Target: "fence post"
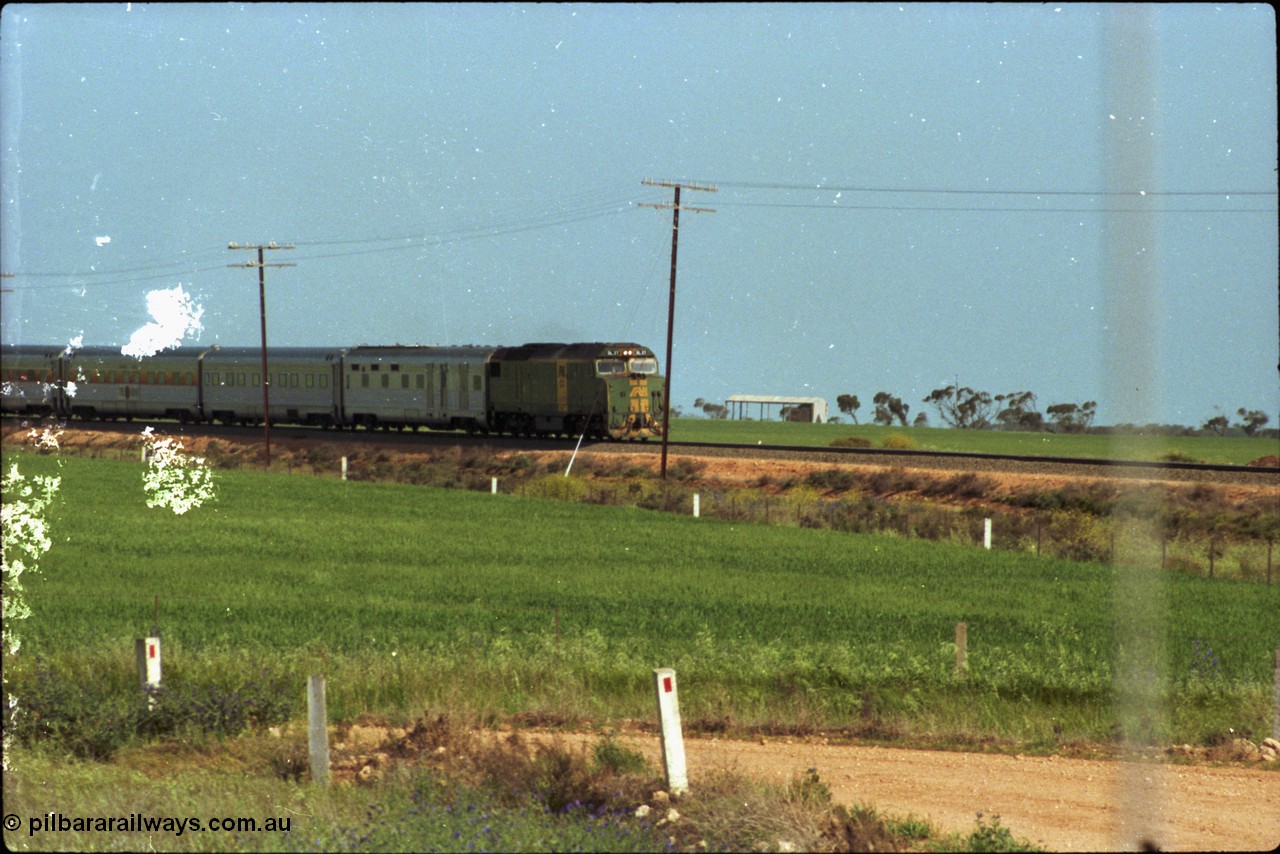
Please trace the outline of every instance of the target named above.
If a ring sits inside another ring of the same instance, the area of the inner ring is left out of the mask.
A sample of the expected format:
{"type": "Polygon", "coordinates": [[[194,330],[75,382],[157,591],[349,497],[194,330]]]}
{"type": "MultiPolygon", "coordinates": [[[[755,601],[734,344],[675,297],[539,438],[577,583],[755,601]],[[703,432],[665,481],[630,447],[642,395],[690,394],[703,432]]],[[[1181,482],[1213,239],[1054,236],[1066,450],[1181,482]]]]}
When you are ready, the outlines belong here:
{"type": "Polygon", "coordinates": [[[348,468],[348,457],[344,455],[341,459],[341,478],[344,482],[347,480],[348,468]]]}
{"type": "Polygon", "coordinates": [[[956,674],[958,678],[965,678],[967,674],[967,624],[964,622],[958,622],[955,626],[956,670],[956,674]]]}
{"type": "Polygon", "coordinates": [[[491,477],[491,494],[498,495],[498,479],[495,477],[491,477]]]}
{"type": "Polygon", "coordinates": [[[162,671],[161,666],[160,637],[156,636],[135,639],[135,653],[141,689],[147,697],[148,708],[154,708],[156,700],[153,692],[160,687],[162,671]]]}
{"type": "Polygon", "coordinates": [[[984,527],[983,544],[985,549],[990,550],[992,541],[992,521],[989,517],[984,520],[984,527]]]}
{"type": "Polygon", "coordinates": [[[322,674],[313,674],[309,677],[308,686],[309,753],[312,782],[326,787],[329,782],[329,748],[328,744],[325,678],[322,674]]]}
{"type": "Polygon", "coordinates": [[[1276,739],[1280,739],[1280,646],[1274,650],[1273,673],[1273,706],[1272,737],[1276,739]]]}
{"type": "Polygon", "coordinates": [[[1273,738],[1280,740],[1280,646],[1274,650],[1273,671],[1273,706],[1272,735],[1273,738]]]}
{"type": "Polygon", "coordinates": [[[671,794],[680,794],[688,790],[688,785],[675,671],[670,668],[659,668],[654,670],[655,686],[660,724],[661,747],[668,788],[671,794]]]}
{"type": "Polygon", "coordinates": [[[700,493],[694,493],[692,497],[692,514],[695,519],[700,517],[700,493]]]}

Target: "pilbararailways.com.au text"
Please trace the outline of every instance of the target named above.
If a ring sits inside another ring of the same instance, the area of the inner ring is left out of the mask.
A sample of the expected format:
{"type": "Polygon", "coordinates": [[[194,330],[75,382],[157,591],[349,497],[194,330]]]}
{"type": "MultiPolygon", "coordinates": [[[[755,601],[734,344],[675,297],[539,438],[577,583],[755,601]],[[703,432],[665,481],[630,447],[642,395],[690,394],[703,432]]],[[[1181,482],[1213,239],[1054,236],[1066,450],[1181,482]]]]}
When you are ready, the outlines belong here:
{"type": "MultiPolygon", "coordinates": [[[[197,817],[152,816],[136,813],[120,816],[69,816],[55,811],[40,815],[27,817],[25,823],[29,837],[42,833],[79,832],[129,833],[171,833],[178,837],[188,832],[289,832],[291,828],[291,817],[269,817],[261,820],[249,817],[210,817],[202,819],[197,817]]],[[[4,828],[11,832],[21,830],[23,819],[15,813],[4,816],[4,828]]]]}

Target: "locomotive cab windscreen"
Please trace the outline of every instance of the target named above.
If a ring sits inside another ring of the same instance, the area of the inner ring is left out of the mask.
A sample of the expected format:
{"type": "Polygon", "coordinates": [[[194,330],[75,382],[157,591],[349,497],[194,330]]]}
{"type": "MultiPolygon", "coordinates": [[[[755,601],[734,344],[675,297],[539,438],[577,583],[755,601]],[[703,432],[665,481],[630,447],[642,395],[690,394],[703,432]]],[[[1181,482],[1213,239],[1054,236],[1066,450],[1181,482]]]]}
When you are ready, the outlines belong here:
{"type": "Polygon", "coordinates": [[[622,374],[626,372],[626,361],[618,359],[598,359],[595,364],[597,377],[608,377],[622,374]]]}
{"type": "Polygon", "coordinates": [[[634,358],[629,361],[628,371],[633,374],[656,374],[658,371],[658,364],[656,358],[634,358]]]}
{"type": "Polygon", "coordinates": [[[658,373],[658,364],[656,358],[650,358],[612,359],[598,359],[595,363],[597,376],[605,377],[629,374],[639,374],[646,375],[658,373]]]}

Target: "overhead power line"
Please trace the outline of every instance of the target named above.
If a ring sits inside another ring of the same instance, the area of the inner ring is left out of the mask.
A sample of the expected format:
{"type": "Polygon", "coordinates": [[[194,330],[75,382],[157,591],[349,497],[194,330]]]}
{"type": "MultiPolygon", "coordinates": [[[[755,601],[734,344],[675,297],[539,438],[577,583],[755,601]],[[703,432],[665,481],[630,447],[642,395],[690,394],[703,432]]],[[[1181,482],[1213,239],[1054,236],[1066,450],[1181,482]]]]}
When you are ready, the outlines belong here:
{"type": "MultiPolygon", "coordinates": [[[[413,233],[362,238],[342,238],[293,241],[291,245],[298,247],[298,257],[306,260],[346,257],[428,247],[562,226],[623,213],[635,207],[629,187],[625,193],[620,190],[572,192],[559,200],[555,209],[512,206],[496,211],[497,215],[443,228],[428,227],[413,233]],[[305,251],[325,247],[354,247],[346,250],[330,252],[305,251]]],[[[70,286],[98,287],[158,280],[222,269],[224,265],[182,269],[142,276],[132,274],[178,267],[185,262],[176,261],[128,268],[61,272],[39,271],[15,273],[18,279],[70,279],[75,281],[18,284],[14,287],[23,290],[59,288],[70,286]]],[[[195,257],[223,250],[206,250],[195,257]]]]}
{"type": "Polygon", "coordinates": [[[874,205],[842,202],[812,203],[765,202],[739,202],[728,201],[718,203],[726,207],[786,208],[855,211],[981,212],[1004,213],[1083,213],[1094,214],[1133,213],[1276,213],[1278,208],[1156,208],[1134,207],[1123,208],[1105,207],[1027,207],[892,205],[874,205]]]}
{"type": "Polygon", "coordinates": [[[1277,190],[1060,190],[1038,189],[960,188],[934,187],[898,187],[839,185],[822,183],[808,184],[784,183],[780,182],[716,181],[710,183],[727,188],[784,190],[791,191],[821,191],[863,193],[975,195],[1042,196],[1118,197],[1157,197],[1170,196],[1193,197],[1278,196],[1277,190]]]}

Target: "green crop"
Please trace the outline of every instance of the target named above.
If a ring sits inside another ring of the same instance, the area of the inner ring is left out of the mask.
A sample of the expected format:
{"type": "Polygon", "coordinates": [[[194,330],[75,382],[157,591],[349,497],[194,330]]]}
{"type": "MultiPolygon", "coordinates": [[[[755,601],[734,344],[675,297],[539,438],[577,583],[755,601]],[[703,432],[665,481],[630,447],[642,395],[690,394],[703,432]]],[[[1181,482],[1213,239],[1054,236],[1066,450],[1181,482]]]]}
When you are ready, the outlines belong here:
{"type": "MultiPolygon", "coordinates": [[[[651,712],[651,668],[671,665],[681,672],[683,714],[694,726],[767,725],[843,727],[869,734],[928,733],[966,738],[986,734],[1032,741],[1109,737],[1118,627],[1129,606],[1114,601],[1114,567],[888,536],[738,524],[641,510],[463,491],[238,472],[218,473],[216,502],[181,516],[145,508],[140,464],[23,456],[23,470],[59,467],[63,488],[50,520],[52,545],[27,593],[32,611],[13,683],[21,690],[25,661],[36,656],[65,672],[130,690],[133,638],[149,632],[157,597],[167,679],[237,686],[264,676],[294,681],[299,697],[307,672],[325,671],[336,717],[371,712],[410,716],[430,707],[496,717],[525,712],[563,717],[647,717],[651,712]],[[968,624],[968,673],[955,673],[954,625],[968,624]]],[[[1166,608],[1161,631],[1170,739],[1200,741],[1227,729],[1264,731],[1269,714],[1271,650],[1280,631],[1280,588],[1171,573],[1160,577],[1166,608]]]]}

